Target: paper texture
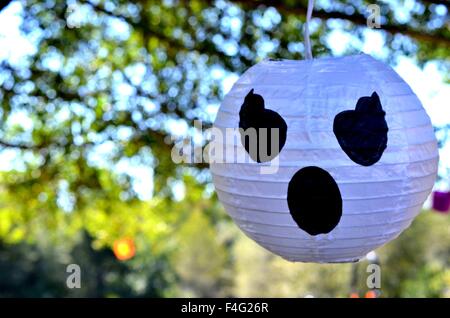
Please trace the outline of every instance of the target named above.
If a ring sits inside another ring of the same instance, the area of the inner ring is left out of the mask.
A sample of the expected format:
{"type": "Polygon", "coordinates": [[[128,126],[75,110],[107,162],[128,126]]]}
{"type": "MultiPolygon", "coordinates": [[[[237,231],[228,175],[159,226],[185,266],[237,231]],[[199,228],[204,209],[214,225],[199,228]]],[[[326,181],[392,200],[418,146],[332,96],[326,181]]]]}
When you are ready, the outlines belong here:
{"type": "MultiPolygon", "coordinates": [[[[437,144],[430,120],[418,99],[407,84],[388,66],[364,54],[340,58],[318,59],[306,61],[263,61],[245,72],[225,98],[218,113],[214,126],[222,130],[239,127],[239,111],[245,97],[251,89],[264,98],[266,107],[279,113],[288,126],[286,143],[278,156],[278,172],[271,174],[261,174],[261,167],[271,163],[258,163],[247,157],[245,162],[237,162],[231,158],[226,158],[224,163],[211,163],[214,184],[219,197],[227,212],[248,236],[270,251],[290,261],[315,262],[348,262],[360,259],[367,253],[393,239],[409,226],[433,187],[437,173],[438,155],[437,144]],[[299,228],[292,218],[287,203],[287,188],[292,176],[300,169],[309,166],[317,166],[327,171],[336,181],[342,196],[342,216],[338,225],[329,233],[312,236],[299,228]],[[336,115],[342,111],[355,109],[356,103],[361,96],[369,96],[376,91],[386,114],[385,118],[389,128],[387,147],[379,161],[368,167],[353,162],[341,148],[333,132],[333,121],[336,115]]],[[[242,151],[242,145],[238,137],[230,140],[215,141],[230,150],[242,151]]]]}

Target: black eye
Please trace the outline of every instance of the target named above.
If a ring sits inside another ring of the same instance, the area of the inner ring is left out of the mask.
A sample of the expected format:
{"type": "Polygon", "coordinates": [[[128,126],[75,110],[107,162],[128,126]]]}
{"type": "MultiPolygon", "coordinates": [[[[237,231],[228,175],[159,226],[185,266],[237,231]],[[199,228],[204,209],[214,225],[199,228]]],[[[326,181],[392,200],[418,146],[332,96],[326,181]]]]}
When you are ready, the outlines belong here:
{"type": "Polygon", "coordinates": [[[369,166],[374,164],[379,161],[383,153],[387,146],[387,139],[388,127],[385,118],[385,113],[382,107],[378,94],[374,92],[370,97],[361,97],[357,102],[355,110],[349,110],[339,113],[334,120],[333,130],[340,145],[343,150],[354,162],[364,166],[369,166]]]}
{"type": "Polygon", "coordinates": [[[299,227],[311,235],[326,234],[333,230],[339,222],[342,214],[342,200],[340,191],[334,179],[328,172],[318,167],[312,166],[299,169],[289,182],[287,200],[289,209],[292,217],[299,227]]]}
{"type": "Polygon", "coordinates": [[[262,96],[254,93],[253,88],[247,95],[241,107],[239,114],[240,119],[239,123],[241,139],[242,144],[251,158],[259,163],[270,161],[278,155],[286,142],[287,126],[283,118],[276,112],[265,108],[265,103],[262,96]]]}

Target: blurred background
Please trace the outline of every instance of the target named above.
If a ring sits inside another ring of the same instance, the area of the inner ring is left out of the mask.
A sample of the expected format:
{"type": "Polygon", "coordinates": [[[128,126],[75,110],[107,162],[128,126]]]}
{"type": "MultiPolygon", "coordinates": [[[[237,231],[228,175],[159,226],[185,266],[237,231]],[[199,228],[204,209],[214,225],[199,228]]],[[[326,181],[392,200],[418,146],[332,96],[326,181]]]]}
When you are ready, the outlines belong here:
{"type": "Polygon", "coordinates": [[[431,198],[411,227],[396,240],[370,254],[367,259],[357,264],[326,265],[290,263],[263,250],[239,231],[218,202],[206,163],[176,165],[170,157],[173,144],[190,135],[198,147],[205,141],[193,126],[193,120],[202,120],[205,129],[213,122],[221,100],[241,74],[249,67],[265,58],[304,59],[303,31],[307,2],[303,0],[193,0],[140,0],[136,1],[114,0],[0,0],[0,297],[166,297],[182,296],[291,297],[370,297],[366,284],[368,262],[375,262],[381,265],[381,297],[450,297],[450,193],[450,145],[447,141],[450,128],[450,36],[447,0],[389,0],[383,1],[317,0],[310,29],[314,57],[338,56],[365,52],[391,65],[411,86],[423,103],[435,126],[441,158],[434,202],[431,198]],[[81,267],[81,289],[68,289],[66,266],[73,263],[81,267]],[[373,2],[380,7],[381,29],[368,29],[366,21],[372,12],[367,8],[373,2]]]}

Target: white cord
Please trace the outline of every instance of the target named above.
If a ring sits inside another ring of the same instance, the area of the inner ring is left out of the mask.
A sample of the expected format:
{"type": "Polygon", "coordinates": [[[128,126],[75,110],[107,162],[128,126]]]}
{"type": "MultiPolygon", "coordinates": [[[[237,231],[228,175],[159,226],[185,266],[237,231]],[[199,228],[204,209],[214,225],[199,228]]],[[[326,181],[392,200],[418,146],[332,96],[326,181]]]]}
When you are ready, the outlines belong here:
{"type": "Polygon", "coordinates": [[[308,5],[307,9],[306,22],[304,26],[304,35],[305,49],[305,53],[306,59],[312,59],[312,52],[310,40],[309,27],[309,23],[311,19],[314,5],[314,0],[308,0],[308,5]]]}

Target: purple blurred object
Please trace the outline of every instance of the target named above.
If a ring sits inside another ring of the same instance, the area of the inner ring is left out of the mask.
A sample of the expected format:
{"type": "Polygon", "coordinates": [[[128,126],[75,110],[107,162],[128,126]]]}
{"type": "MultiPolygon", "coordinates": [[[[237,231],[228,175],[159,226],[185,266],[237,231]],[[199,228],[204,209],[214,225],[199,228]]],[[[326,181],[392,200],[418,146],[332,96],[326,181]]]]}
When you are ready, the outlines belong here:
{"type": "Polygon", "coordinates": [[[446,192],[436,191],[433,193],[433,197],[432,208],[437,211],[443,213],[449,213],[450,209],[450,192],[446,192]]]}

